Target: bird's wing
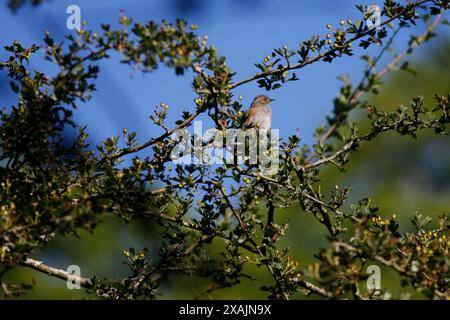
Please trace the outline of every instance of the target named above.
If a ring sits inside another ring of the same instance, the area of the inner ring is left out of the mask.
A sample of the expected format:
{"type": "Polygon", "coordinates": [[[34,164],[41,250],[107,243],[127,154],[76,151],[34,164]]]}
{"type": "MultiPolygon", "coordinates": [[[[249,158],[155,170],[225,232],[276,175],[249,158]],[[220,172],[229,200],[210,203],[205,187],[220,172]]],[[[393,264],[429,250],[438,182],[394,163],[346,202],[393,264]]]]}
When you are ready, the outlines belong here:
{"type": "Polygon", "coordinates": [[[243,124],[243,128],[247,128],[255,125],[255,123],[253,121],[255,117],[255,113],[257,112],[256,108],[253,108],[252,106],[247,110],[246,114],[246,118],[243,124]]]}

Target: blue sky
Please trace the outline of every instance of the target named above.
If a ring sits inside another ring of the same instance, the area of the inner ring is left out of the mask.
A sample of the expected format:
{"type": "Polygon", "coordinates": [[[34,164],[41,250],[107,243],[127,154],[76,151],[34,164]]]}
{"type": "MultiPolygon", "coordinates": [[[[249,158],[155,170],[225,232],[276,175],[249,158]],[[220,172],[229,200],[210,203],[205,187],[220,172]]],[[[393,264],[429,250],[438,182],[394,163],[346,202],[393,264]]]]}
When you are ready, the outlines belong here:
{"type": "MultiPolygon", "coordinates": [[[[109,23],[116,27],[121,9],[136,22],[144,23],[149,20],[160,21],[164,19],[174,21],[178,17],[199,25],[199,34],[209,36],[208,43],[216,46],[220,54],[227,57],[228,66],[236,73],[234,80],[246,78],[254,74],[257,70],[254,64],[260,61],[275,48],[287,45],[294,49],[300,41],[308,39],[314,34],[327,34],[326,23],[337,25],[342,18],[356,20],[360,15],[354,4],[382,4],[381,0],[358,1],[342,0],[338,1],[322,0],[196,0],[192,1],[175,0],[45,0],[44,4],[36,8],[25,6],[15,14],[7,9],[3,1],[0,7],[0,46],[7,45],[18,39],[23,45],[42,44],[45,31],[49,30],[56,41],[62,41],[65,34],[75,32],[66,29],[66,8],[73,3],[81,7],[82,19],[87,21],[87,28],[99,31],[100,23],[109,23]],[[187,6],[190,1],[200,6],[187,6]]],[[[79,105],[74,118],[79,125],[86,125],[93,145],[108,137],[120,134],[125,126],[130,131],[138,131],[138,139],[142,142],[161,133],[148,118],[158,104],[165,101],[170,107],[168,122],[171,127],[184,110],[195,111],[194,94],[190,87],[191,74],[178,78],[172,70],[163,67],[154,72],[142,75],[119,63],[117,54],[112,59],[100,63],[101,72],[97,84],[97,91],[88,103],[79,105]]],[[[332,101],[341,86],[336,76],[347,73],[356,83],[361,78],[364,64],[357,56],[367,52],[355,47],[355,56],[341,58],[330,64],[322,62],[314,64],[298,72],[299,81],[291,82],[280,89],[268,94],[277,100],[273,103],[273,127],[280,129],[280,136],[285,138],[296,133],[297,127],[304,143],[313,143],[314,128],[323,123],[332,110],[332,101]]],[[[104,248],[101,241],[94,246],[88,241],[81,247],[79,242],[73,242],[71,248],[90,248],[80,251],[85,257],[78,256],[59,245],[43,259],[51,264],[67,265],[75,261],[83,266],[83,274],[101,273],[109,267],[120,268],[122,264],[111,264],[113,254],[120,259],[119,249],[129,246],[142,247],[141,236],[127,228],[108,225],[95,233],[102,238],[113,227],[114,241],[104,248]],[[107,257],[97,260],[99,250],[107,257]]],[[[235,89],[235,96],[242,95],[244,106],[248,106],[255,95],[266,93],[253,82],[235,89]]],[[[0,72],[0,109],[16,103],[4,73],[0,72]]],[[[39,54],[33,57],[31,64],[50,75],[56,71],[39,54]]],[[[410,32],[418,33],[424,28],[420,26],[404,31],[399,35],[399,50],[404,47],[410,32]]],[[[428,43],[414,54],[416,58],[424,58],[428,43]]],[[[61,287],[59,280],[44,278],[57,288],[61,287]]],[[[7,58],[6,52],[0,50],[0,62],[7,58]]],[[[438,33],[443,32],[443,27],[439,27],[438,33]]],[[[431,46],[439,41],[434,39],[431,46]]]]}
{"type": "MultiPolygon", "coordinates": [[[[199,34],[209,36],[209,44],[216,46],[220,54],[227,57],[228,65],[236,74],[235,81],[255,74],[254,63],[261,61],[274,48],[286,45],[294,49],[301,40],[309,39],[312,34],[327,34],[326,23],[337,25],[341,18],[355,20],[361,15],[354,5],[375,3],[381,6],[383,1],[332,1],[326,0],[304,1],[233,0],[225,1],[139,0],[97,1],[51,0],[36,8],[25,6],[15,14],[3,7],[0,12],[0,45],[6,45],[17,39],[25,45],[42,44],[43,33],[47,30],[60,42],[65,34],[72,32],[66,28],[66,7],[72,4],[80,5],[82,18],[87,21],[87,29],[99,30],[100,23],[109,23],[116,27],[121,9],[136,22],[169,20],[173,21],[178,17],[199,25],[199,34]],[[199,4],[193,6],[188,3],[199,4]]],[[[139,140],[144,141],[160,132],[154,127],[148,117],[161,101],[171,106],[168,121],[171,126],[180,117],[182,110],[193,111],[195,97],[190,87],[191,76],[177,77],[173,71],[163,67],[152,73],[142,75],[119,63],[116,55],[112,60],[100,63],[101,73],[94,98],[76,111],[75,118],[79,124],[86,124],[94,144],[107,137],[119,134],[125,126],[129,131],[137,131],[139,140]]],[[[365,53],[362,49],[355,48],[355,56],[342,58],[331,64],[322,62],[314,64],[298,72],[299,80],[268,94],[277,100],[273,103],[273,128],[279,128],[281,137],[286,137],[296,133],[297,127],[304,143],[311,143],[314,130],[332,110],[332,100],[341,86],[336,76],[348,73],[355,82],[361,77],[364,64],[356,55],[365,53]]],[[[266,92],[253,83],[237,88],[234,92],[235,96],[242,95],[244,106],[248,106],[254,96],[266,92]]],[[[15,103],[10,93],[3,73],[0,77],[0,108],[15,103]]],[[[33,58],[32,65],[51,74],[54,70],[39,57],[33,58]]],[[[400,42],[404,47],[411,29],[399,35],[400,42]]],[[[5,52],[0,52],[0,60],[6,59],[5,52]]],[[[414,29],[424,29],[420,26],[414,29]]]]}

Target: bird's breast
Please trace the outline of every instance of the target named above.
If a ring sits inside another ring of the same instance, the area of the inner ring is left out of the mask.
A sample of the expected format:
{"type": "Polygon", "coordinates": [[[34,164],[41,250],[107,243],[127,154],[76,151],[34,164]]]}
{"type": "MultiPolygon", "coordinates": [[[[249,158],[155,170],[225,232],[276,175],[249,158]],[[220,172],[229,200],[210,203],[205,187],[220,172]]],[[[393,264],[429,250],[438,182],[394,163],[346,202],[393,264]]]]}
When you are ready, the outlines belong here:
{"type": "Polygon", "coordinates": [[[248,124],[250,124],[254,126],[259,127],[260,130],[264,130],[266,131],[270,129],[271,128],[272,112],[269,106],[259,106],[255,107],[250,110],[249,115],[248,124]]]}

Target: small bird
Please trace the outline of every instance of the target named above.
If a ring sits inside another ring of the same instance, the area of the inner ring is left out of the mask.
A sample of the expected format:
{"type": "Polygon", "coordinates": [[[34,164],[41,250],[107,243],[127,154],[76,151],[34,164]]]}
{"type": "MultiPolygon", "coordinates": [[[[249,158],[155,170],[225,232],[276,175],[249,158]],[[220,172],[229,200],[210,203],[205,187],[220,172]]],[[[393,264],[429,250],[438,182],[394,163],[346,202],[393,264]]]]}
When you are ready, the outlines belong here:
{"type": "Polygon", "coordinates": [[[269,131],[271,127],[272,115],[272,111],[270,107],[270,103],[275,100],[263,95],[257,95],[254,99],[251,105],[246,114],[246,118],[243,124],[243,128],[246,129],[252,127],[258,129],[263,132],[269,131]]]}

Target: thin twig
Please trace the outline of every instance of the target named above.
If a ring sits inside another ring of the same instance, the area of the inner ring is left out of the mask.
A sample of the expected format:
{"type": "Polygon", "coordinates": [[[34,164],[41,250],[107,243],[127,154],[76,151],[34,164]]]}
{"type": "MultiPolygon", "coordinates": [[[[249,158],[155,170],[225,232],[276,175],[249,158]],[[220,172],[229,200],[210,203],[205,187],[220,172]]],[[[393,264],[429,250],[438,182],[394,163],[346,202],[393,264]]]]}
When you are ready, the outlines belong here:
{"type": "MultiPolygon", "coordinates": [[[[229,90],[233,89],[239,86],[258,79],[266,77],[271,75],[283,73],[286,71],[300,69],[308,65],[320,60],[326,56],[340,50],[339,48],[333,48],[313,58],[303,62],[292,65],[286,66],[280,69],[264,72],[236,82],[229,85],[227,88],[229,90]]],[[[404,14],[406,10],[402,10],[402,11],[393,16],[380,24],[380,27],[388,24],[395,20],[404,14]]],[[[346,42],[347,43],[353,42],[371,33],[373,29],[370,29],[360,34],[355,36],[346,42]]],[[[412,7],[418,7],[418,6],[430,1],[432,0],[423,0],[415,3],[412,7]]]]}
{"type": "MultiPolygon", "coordinates": [[[[238,220],[243,230],[246,235],[248,241],[250,241],[257,251],[257,252],[263,259],[265,256],[255,241],[249,235],[245,224],[240,216],[240,214],[236,211],[232,205],[230,200],[224,190],[220,189],[228,206],[238,220]]],[[[317,286],[305,280],[301,279],[296,283],[300,286],[312,292],[324,297],[331,297],[332,295],[324,289],[317,286]]],[[[271,265],[267,263],[264,264],[269,271],[273,277],[282,295],[284,300],[289,300],[289,296],[283,289],[280,285],[278,277],[271,265]]]]}
{"type": "MultiPolygon", "coordinates": [[[[380,255],[372,253],[368,254],[357,248],[347,243],[338,241],[334,242],[334,246],[339,249],[343,249],[349,252],[355,253],[360,256],[367,256],[371,259],[381,264],[394,270],[401,275],[408,277],[414,277],[416,273],[409,271],[395,262],[391,260],[386,259],[380,255]]],[[[441,299],[447,299],[447,295],[437,290],[434,290],[434,295],[441,299]]]]}
{"type": "MultiPolygon", "coordinates": [[[[351,99],[349,99],[349,104],[353,103],[363,95],[365,91],[361,89],[364,83],[364,82],[370,74],[370,73],[378,62],[380,61],[384,53],[390,45],[400,29],[399,27],[393,35],[389,40],[387,45],[383,47],[378,56],[375,58],[373,66],[366,71],[365,75],[361,80],[359,84],[356,88],[351,95],[351,99]]],[[[375,79],[380,79],[382,78],[410,53],[420,45],[420,41],[412,41],[406,49],[399,54],[395,56],[393,60],[375,76],[375,79]]],[[[335,122],[329,126],[327,130],[319,139],[319,144],[322,144],[331,137],[336,130],[339,125],[335,122]]],[[[427,29],[423,34],[418,37],[418,39],[422,39],[426,37],[431,34],[441,19],[443,14],[438,14],[435,18],[433,22],[429,25],[427,29]]],[[[313,152],[305,161],[310,162],[315,155],[313,152]]]]}
{"type": "Polygon", "coordinates": [[[144,149],[150,146],[162,141],[167,138],[171,135],[176,131],[184,128],[190,125],[194,119],[207,109],[202,108],[198,108],[197,110],[184,121],[180,124],[176,126],[172,129],[167,131],[163,134],[158,137],[151,139],[144,143],[136,147],[132,148],[124,149],[118,152],[107,157],[106,160],[113,160],[121,157],[128,154],[135,153],[144,149]]]}

